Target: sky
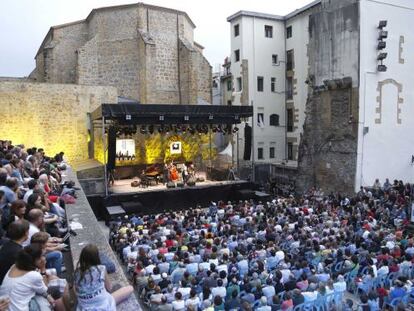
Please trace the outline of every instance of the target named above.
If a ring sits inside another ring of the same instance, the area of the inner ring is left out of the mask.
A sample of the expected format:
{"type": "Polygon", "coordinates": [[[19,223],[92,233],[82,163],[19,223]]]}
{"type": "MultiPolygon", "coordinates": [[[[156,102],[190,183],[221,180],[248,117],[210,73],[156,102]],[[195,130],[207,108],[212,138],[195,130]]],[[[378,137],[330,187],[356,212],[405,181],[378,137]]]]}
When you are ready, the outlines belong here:
{"type": "Polygon", "coordinates": [[[193,39],[205,47],[204,54],[215,71],[222,62],[226,56],[230,54],[230,28],[226,18],[240,10],[246,10],[278,15],[285,15],[311,2],[311,0],[207,0],[202,1],[196,0],[144,0],[140,1],[116,0],[0,0],[0,77],[19,77],[28,76],[35,66],[34,57],[46,34],[51,26],[62,24],[78,20],[85,19],[93,8],[141,2],[170,8],[185,11],[196,25],[193,39]]]}

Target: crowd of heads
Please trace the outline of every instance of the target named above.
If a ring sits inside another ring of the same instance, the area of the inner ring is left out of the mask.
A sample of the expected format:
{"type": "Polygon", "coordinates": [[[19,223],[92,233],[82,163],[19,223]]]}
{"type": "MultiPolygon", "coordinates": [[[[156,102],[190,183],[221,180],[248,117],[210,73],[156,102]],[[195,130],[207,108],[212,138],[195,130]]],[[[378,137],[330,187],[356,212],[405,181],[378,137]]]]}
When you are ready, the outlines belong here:
{"type": "Polygon", "coordinates": [[[245,201],[212,203],[208,208],[197,207],[176,212],[168,212],[151,215],[130,216],[111,223],[110,243],[127,266],[142,298],[153,310],[281,310],[292,310],[295,306],[327,299],[330,307],[340,304],[347,308],[358,302],[364,310],[377,310],[395,298],[402,297],[411,292],[411,267],[414,257],[414,235],[406,230],[410,215],[411,185],[398,181],[391,183],[387,181],[381,185],[377,180],[373,187],[363,188],[353,197],[343,197],[338,194],[325,195],[321,190],[312,190],[300,197],[276,197],[270,202],[245,201]],[[392,275],[391,282],[377,282],[377,286],[372,286],[374,281],[392,275]],[[345,291],[351,291],[356,298],[345,301],[344,296],[345,291]]]}
{"type": "Polygon", "coordinates": [[[67,190],[62,183],[62,175],[67,166],[63,161],[64,152],[51,157],[46,156],[43,149],[34,147],[26,148],[22,145],[13,145],[11,141],[0,140],[0,255],[0,296],[8,296],[7,304],[10,310],[26,310],[32,298],[42,294],[47,303],[54,303],[61,295],[66,282],[58,277],[63,273],[62,252],[65,248],[62,238],[68,231],[65,216],[65,202],[62,198],[62,192],[74,194],[67,190]],[[23,280],[13,278],[15,273],[27,279],[23,280]]]}

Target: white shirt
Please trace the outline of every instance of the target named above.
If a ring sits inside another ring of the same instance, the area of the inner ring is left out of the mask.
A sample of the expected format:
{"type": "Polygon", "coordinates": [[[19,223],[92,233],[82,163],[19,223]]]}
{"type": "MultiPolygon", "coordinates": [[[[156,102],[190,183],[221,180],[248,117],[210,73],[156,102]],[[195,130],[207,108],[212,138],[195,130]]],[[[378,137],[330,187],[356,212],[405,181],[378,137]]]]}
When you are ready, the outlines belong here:
{"type": "Polygon", "coordinates": [[[342,282],[337,282],[333,284],[334,290],[336,292],[345,292],[346,290],[346,282],[344,281],[342,282]]]}
{"type": "Polygon", "coordinates": [[[31,271],[19,277],[9,277],[9,271],[4,278],[2,285],[0,288],[0,296],[6,295],[10,300],[9,311],[29,311],[29,303],[32,298],[37,294],[44,294],[47,292],[47,288],[40,273],[35,271],[31,271]]]}
{"type": "Polygon", "coordinates": [[[223,286],[219,286],[221,287],[215,287],[211,290],[213,297],[217,296],[217,295],[221,296],[221,298],[227,297],[226,296],[226,288],[223,286]]]}
{"type": "Polygon", "coordinates": [[[178,301],[176,300],[172,302],[173,310],[185,310],[185,304],[184,300],[180,300],[178,301]]]}
{"type": "Polygon", "coordinates": [[[30,245],[30,243],[31,237],[36,233],[41,231],[36,227],[36,226],[31,223],[30,222],[29,229],[28,239],[22,243],[22,246],[25,247],[29,245],[30,245]]]}

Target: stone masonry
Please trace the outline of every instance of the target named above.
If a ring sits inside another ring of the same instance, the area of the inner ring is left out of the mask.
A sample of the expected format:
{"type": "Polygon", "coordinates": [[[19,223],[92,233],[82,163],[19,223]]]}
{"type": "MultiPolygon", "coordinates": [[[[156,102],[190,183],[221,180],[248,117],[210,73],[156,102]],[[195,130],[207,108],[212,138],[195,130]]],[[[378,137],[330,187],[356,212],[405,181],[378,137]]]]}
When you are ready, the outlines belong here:
{"type": "Polygon", "coordinates": [[[88,127],[87,114],[94,110],[103,102],[117,102],[117,91],[115,87],[86,86],[63,84],[33,83],[22,81],[0,81],[0,104],[2,108],[0,112],[0,127],[1,139],[9,139],[18,144],[24,144],[28,147],[43,147],[48,155],[54,156],[57,152],[64,151],[68,160],[75,161],[88,159],[88,127]]]}
{"type": "Polygon", "coordinates": [[[193,41],[193,33],[195,26],[185,12],[138,3],[112,7],[93,9],[86,19],[72,23],[51,27],[36,55],[36,67],[29,77],[39,82],[58,83],[73,83],[83,85],[106,85],[116,87],[120,96],[131,98],[143,103],[160,104],[184,104],[211,103],[211,66],[202,54],[203,47],[193,41]]]}
{"type": "Polygon", "coordinates": [[[310,16],[309,25],[309,76],[308,80],[310,89],[305,110],[305,119],[303,133],[299,147],[297,189],[301,192],[305,191],[312,187],[322,188],[323,192],[338,191],[350,194],[354,192],[357,157],[358,125],[358,101],[359,35],[359,9],[358,2],[354,0],[337,0],[333,1],[323,0],[321,11],[315,12],[310,16]]]}

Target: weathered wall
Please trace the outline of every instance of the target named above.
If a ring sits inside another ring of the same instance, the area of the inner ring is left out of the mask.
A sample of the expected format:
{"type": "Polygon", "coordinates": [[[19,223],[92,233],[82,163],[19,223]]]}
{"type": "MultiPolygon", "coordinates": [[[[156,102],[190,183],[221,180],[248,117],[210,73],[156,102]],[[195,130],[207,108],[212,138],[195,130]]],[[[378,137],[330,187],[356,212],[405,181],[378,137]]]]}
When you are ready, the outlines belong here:
{"type": "Polygon", "coordinates": [[[310,92],[306,103],[304,129],[299,148],[297,186],[299,191],[305,191],[311,187],[321,187],[325,192],[334,191],[353,193],[355,180],[358,136],[359,49],[359,7],[356,0],[323,0],[321,10],[313,13],[309,18],[309,82],[310,92]]]}
{"type": "Polygon", "coordinates": [[[313,92],[308,98],[306,109],[306,117],[304,127],[304,133],[300,144],[298,164],[299,172],[299,177],[296,184],[298,192],[305,191],[312,187],[322,188],[326,193],[332,191],[338,191],[350,194],[354,192],[354,181],[356,169],[357,139],[357,135],[358,123],[353,120],[358,120],[358,88],[351,88],[349,83],[348,87],[331,90],[313,92]],[[355,115],[355,119],[349,119],[351,114],[355,115]]]}
{"type": "Polygon", "coordinates": [[[309,56],[311,68],[310,69],[315,78],[315,85],[322,85],[324,80],[336,79],[351,76],[354,88],[359,85],[358,75],[359,65],[359,3],[355,0],[338,0],[330,1],[324,0],[321,12],[314,12],[309,19],[309,56]]]}
{"type": "Polygon", "coordinates": [[[0,131],[2,138],[11,140],[16,143],[22,143],[29,147],[33,146],[44,147],[47,154],[54,155],[62,150],[70,161],[88,159],[88,142],[87,113],[98,107],[102,103],[117,102],[117,93],[116,88],[95,86],[85,86],[62,84],[16,82],[0,82],[0,117],[2,121],[0,125],[0,131]]]}

